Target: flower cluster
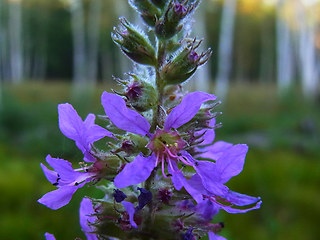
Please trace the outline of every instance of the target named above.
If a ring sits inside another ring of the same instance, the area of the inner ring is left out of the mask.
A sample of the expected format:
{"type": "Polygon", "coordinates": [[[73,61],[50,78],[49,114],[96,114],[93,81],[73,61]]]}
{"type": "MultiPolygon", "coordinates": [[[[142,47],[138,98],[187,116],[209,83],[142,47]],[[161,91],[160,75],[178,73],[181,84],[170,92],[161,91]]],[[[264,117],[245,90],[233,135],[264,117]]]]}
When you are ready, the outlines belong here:
{"type": "MultiPolygon", "coordinates": [[[[52,170],[41,164],[45,176],[57,189],[45,194],[38,202],[52,209],[59,209],[70,202],[74,193],[80,188],[86,185],[97,185],[105,194],[104,199],[83,198],[80,208],[80,226],[88,239],[179,239],[186,240],[199,239],[206,235],[212,240],[225,239],[218,235],[224,226],[224,223],[212,223],[214,217],[221,209],[229,213],[243,213],[260,207],[261,201],[259,197],[253,197],[232,191],[225,184],[242,171],[248,147],[244,144],[232,144],[221,141],[215,141],[215,129],[221,126],[215,119],[220,114],[214,110],[219,103],[215,95],[198,91],[185,94],[180,84],[186,81],[196,71],[197,67],[207,62],[211,52],[196,53],[199,41],[186,39],[183,30],[185,23],[190,17],[200,1],[182,0],[141,0],[131,0],[131,4],[139,13],[156,38],[155,46],[149,41],[148,37],[122,17],[119,29],[115,29],[113,38],[123,52],[135,62],[147,66],[128,74],[130,79],[124,80],[116,79],[124,88],[113,93],[104,92],[100,98],[106,116],[99,116],[105,122],[103,127],[95,124],[95,115],[89,114],[84,121],[69,103],[58,105],[60,131],[67,137],[73,140],[83,154],[83,158],[79,162],[79,167],[73,168],[71,163],[66,160],[47,156],[46,161],[52,170]],[[178,46],[174,51],[172,46],[178,46]],[[99,141],[105,144],[95,144],[99,141]]],[[[52,234],[45,233],[47,240],[55,239],[52,234]]]]}

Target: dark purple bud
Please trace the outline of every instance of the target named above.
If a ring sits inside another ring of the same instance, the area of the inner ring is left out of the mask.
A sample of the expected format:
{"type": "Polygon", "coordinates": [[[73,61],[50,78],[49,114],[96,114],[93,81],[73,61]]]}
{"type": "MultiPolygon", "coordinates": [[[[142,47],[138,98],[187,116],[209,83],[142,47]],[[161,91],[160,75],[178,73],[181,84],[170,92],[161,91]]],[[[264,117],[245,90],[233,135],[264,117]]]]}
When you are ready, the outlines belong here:
{"type": "Polygon", "coordinates": [[[192,50],[190,54],[188,56],[189,61],[193,63],[194,62],[198,61],[200,57],[199,56],[196,52],[192,50]]]}
{"type": "Polygon", "coordinates": [[[187,11],[187,9],[182,5],[178,3],[179,4],[175,4],[174,10],[176,14],[180,15],[181,16],[185,15],[187,11]]]}
{"type": "Polygon", "coordinates": [[[137,189],[141,192],[138,198],[139,205],[136,208],[136,210],[140,210],[152,200],[152,193],[143,188],[139,188],[137,189]]]}
{"type": "Polygon", "coordinates": [[[134,143],[130,140],[126,140],[122,143],[121,148],[121,150],[129,154],[133,152],[134,148],[134,143]]]}
{"type": "Polygon", "coordinates": [[[160,189],[158,192],[158,199],[162,201],[163,203],[168,204],[170,200],[172,197],[172,192],[167,189],[160,189]]]}
{"type": "Polygon", "coordinates": [[[182,235],[182,240],[195,240],[195,238],[192,232],[193,230],[193,229],[191,226],[187,231],[187,232],[182,235]]]}
{"type": "Polygon", "coordinates": [[[138,83],[140,82],[134,82],[127,88],[126,95],[127,96],[129,100],[136,100],[141,96],[142,92],[142,86],[138,83]]]}
{"type": "Polygon", "coordinates": [[[127,197],[122,191],[118,189],[114,189],[113,197],[114,197],[116,202],[119,203],[123,201],[123,200],[127,198],[127,197]]]}

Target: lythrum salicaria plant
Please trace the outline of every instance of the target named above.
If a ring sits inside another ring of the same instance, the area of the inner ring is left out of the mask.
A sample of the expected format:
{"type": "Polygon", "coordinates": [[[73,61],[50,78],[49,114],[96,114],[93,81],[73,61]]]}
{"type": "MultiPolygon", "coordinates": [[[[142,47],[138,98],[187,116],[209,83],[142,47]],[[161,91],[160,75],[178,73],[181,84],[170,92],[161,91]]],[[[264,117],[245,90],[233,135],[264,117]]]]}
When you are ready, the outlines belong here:
{"type": "MultiPolygon", "coordinates": [[[[120,48],[135,64],[135,70],[127,74],[127,79],[114,79],[122,86],[122,90],[103,93],[101,97],[102,105],[105,111],[105,116],[98,116],[106,123],[102,126],[95,124],[96,116],[90,113],[83,121],[71,104],[65,103],[58,106],[60,131],[67,137],[73,140],[83,155],[83,159],[79,159],[79,165],[74,168],[70,162],[48,155],[46,159],[47,164],[41,164],[44,174],[56,189],[44,195],[38,202],[52,209],[58,209],[69,203],[74,193],[81,187],[96,185],[105,193],[103,199],[94,199],[89,196],[83,198],[80,208],[80,225],[87,239],[127,239],[192,240],[208,236],[210,240],[226,239],[219,235],[224,227],[224,223],[215,221],[215,215],[221,210],[231,213],[243,213],[260,207],[261,202],[260,198],[237,193],[229,189],[225,183],[242,171],[248,147],[244,144],[233,144],[221,141],[215,142],[215,129],[222,125],[215,120],[219,113],[215,109],[219,103],[215,95],[199,91],[188,93],[184,91],[182,85],[194,74],[198,67],[206,63],[211,55],[211,49],[200,53],[198,48],[201,43],[197,38],[191,38],[188,26],[200,0],[130,0],[130,4],[141,16],[147,28],[146,33],[136,27],[125,18],[121,16],[119,26],[114,28],[112,35],[114,41],[120,48]],[[105,143],[98,146],[97,141],[105,143]]],[[[53,234],[45,233],[46,239],[54,239],[53,234]]]]}

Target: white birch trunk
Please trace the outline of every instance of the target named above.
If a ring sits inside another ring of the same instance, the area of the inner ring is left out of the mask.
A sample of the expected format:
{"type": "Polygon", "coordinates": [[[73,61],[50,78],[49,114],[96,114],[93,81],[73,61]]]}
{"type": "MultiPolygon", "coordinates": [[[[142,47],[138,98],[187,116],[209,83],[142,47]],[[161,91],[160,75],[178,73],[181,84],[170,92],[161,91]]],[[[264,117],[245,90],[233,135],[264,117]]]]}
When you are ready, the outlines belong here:
{"type": "Polygon", "coordinates": [[[317,92],[318,81],[317,74],[317,59],[315,41],[315,35],[316,27],[315,22],[308,22],[306,8],[303,6],[296,4],[297,21],[299,28],[298,35],[299,57],[299,63],[301,75],[303,93],[304,97],[308,99],[312,99],[316,96],[317,92]]]}
{"type": "Polygon", "coordinates": [[[87,71],[86,68],[86,53],[85,38],[84,15],[83,5],[82,0],[70,0],[71,23],[72,28],[73,40],[73,82],[74,86],[80,86],[86,84],[86,75],[87,71]]]}
{"type": "MultiPolygon", "coordinates": [[[[203,42],[199,48],[199,52],[206,51],[207,49],[207,43],[206,38],[207,40],[206,25],[206,5],[207,4],[203,3],[198,8],[195,15],[195,23],[194,32],[197,37],[204,40],[203,41],[203,42]]],[[[210,87],[210,64],[208,63],[204,65],[198,68],[198,69],[192,78],[192,82],[197,90],[203,91],[207,91],[210,87]]]]}
{"type": "Polygon", "coordinates": [[[88,81],[94,85],[95,85],[97,81],[98,65],[98,51],[99,45],[100,31],[101,9],[101,0],[91,0],[90,3],[89,15],[88,30],[88,56],[87,60],[88,72],[88,81]]]}
{"type": "MultiPolygon", "coordinates": [[[[117,65],[118,68],[121,75],[125,72],[128,72],[129,70],[129,66],[130,60],[119,50],[118,52],[117,50],[117,55],[116,60],[118,64],[117,65]]],[[[129,16],[129,5],[127,1],[121,0],[116,0],[114,4],[115,8],[116,16],[120,17],[123,16],[129,16]]],[[[138,13],[133,13],[136,14],[138,13]]]]}
{"type": "Polygon", "coordinates": [[[22,42],[23,44],[22,37],[22,16],[21,1],[19,0],[14,1],[9,1],[9,33],[10,45],[9,50],[10,48],[10,60],[11,76],[12,82],[16,84],[21,83],[23,79],[23,49],[22,42]]]}
{"type": "Polygon", "coordinates": [[[287,0],[279,0],[277,7],[277,65],[277,86],[279,94],[282,95],[290,88],[292,84],[293,74],[293,48],[290,29],[287,22],[283,18],[283,7],[287,0]]]}
{"type": "Polygon", "coordinates": [[[218,96],[222,99],[226,97],[229,87],[229,81],[232,65],[233,43],[234,28],[236,12],[236,6],[237,0],[225,0],[224,3],[222,15],[221,27],[219,40],[218,61],[218,68],[216,84],[216,92],[218,96]]]}

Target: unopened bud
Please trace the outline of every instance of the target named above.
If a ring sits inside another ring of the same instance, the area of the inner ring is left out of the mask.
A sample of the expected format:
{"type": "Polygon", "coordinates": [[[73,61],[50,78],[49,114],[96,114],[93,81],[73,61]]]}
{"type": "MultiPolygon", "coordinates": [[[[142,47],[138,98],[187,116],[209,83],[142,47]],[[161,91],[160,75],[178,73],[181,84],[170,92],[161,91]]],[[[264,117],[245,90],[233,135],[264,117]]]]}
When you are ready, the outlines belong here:
{"type": "Polygon", "coordinates": [[[134,80],[126,85],[127,87],[124,92],[124,95],[127,99],[127,103],[137,110],[141,112],[147,111],[155,106],[157,101],[157,92],[154,87],[150,84],[142,80],[139,80],[138,76],[132,75],[130,76],[132,76],[134,80]]]}
{"type": "Polygon", "coordinates": [[[194,40],[186,46],[176,57],[168,62],[163,68],[161,72],[161,77],[169,84],[178,84],[182,83],[192,76],[199,66],[207,62],[211,55],[211,51],[210,49],[203,53],[199,54],[195,51],[201,42],[196,43],[198,41],[194,40]]]}
{"type": "Polygon", "coordinates": [[[117,189],[114,189],[114,191],[113,196],[116,202],[119,203],[123,201],[123,200],[127,198],[126,194],[124,194],[121,190],[117,189]]]}
{"type": "Polygon", "coordinates": [[[148,26],[154,27],[157,20],[161,15],[161,13],[159,9],[148,0],[131,0],[130,3],[140,14],[142,18],[148,26]]]}
{"type": "Polygon", "coordinates": [[[187,4],[187,2],[183,3],[175,2],[177,3],[171,2],[164,16],[156,23],[155,30],[157,37],[161,39],[169,39],[171,38],[181,30],[182,26],[180,25],[182,20],[189,14],[193,11],[194,7],[193,4],[187,4]]]}
{"type": "Polygon", "coordinates": [[[112,38],[113,40],[129,58],[138,63],[148,65],[155,66],[156,62],[155,51],[153,47],[150,43],[147,37],[141,33],[131,24],[124,18],[120,18],[120,25],[118,28],[114,28],[114,32],[112,34],[112,38]]]}

